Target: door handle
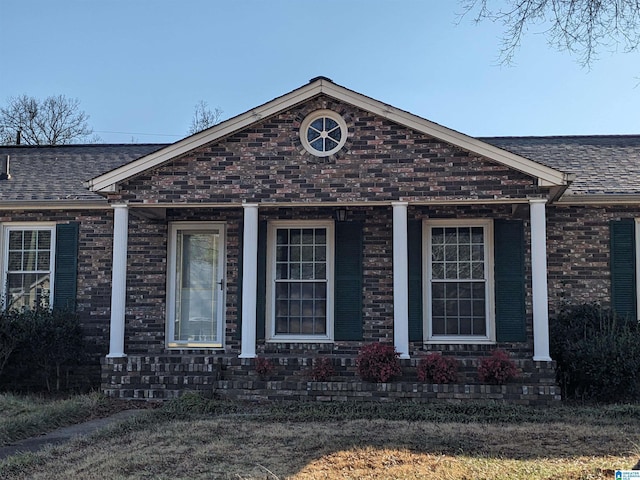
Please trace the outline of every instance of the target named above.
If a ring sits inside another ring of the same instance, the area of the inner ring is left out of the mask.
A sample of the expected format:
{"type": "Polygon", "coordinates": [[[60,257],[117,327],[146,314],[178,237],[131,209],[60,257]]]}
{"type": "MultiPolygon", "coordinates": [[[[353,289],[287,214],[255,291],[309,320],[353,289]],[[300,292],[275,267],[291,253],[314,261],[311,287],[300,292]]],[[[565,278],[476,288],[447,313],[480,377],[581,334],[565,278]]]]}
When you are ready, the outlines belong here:
{"type": "Polygon", "coordinates": [[[221,290],[224,290],[225,285],[224,282],[224,278],[223,278],[218,282],[217,282],[220,287],[221,290]]]}

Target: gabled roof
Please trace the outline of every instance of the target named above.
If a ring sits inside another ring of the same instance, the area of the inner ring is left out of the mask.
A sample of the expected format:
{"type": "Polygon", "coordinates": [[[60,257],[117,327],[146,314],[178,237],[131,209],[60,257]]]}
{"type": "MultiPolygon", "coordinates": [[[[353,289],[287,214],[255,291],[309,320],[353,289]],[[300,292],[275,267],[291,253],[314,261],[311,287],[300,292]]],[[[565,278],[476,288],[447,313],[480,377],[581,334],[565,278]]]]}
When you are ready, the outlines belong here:
{"type": "Polygon", "coordinates": [[[357,107],[438,139],[478,155],[484,156],[496,162],[537,178],[540,186],[560,186],[568,184],[568,178],[563,172],[492,145],[378,101],[336,84],[323,76],[311,80],[308,84],[265,104],[177,142],[130,163],[121,166],[90,180],[87,185],[92,191],[105,193],[115,191],[118,184],[199,147],[237,132],[260,120],[270,117],[322,94],[357,107]]]}
{"type": "Polygon", "coordinates": [[[35,203],[39,202],[53,206],[51,202],[55,201],[57,205],[62,206],[80,202],[97,201],[104,203],[104,197],[87,190],[83,182],[100,174],[126,164],[161,148],[166,144],[90,144],[86,145],[43,146],[0,146],[0,158],[10,157],[9,172],[12,178],[0,180],[0,204],[5,207],[14,204],[35,203]]]}
{"type": "Polygon", "coordinates": [[[640,195],[640,135],[610,135],[606,136],[568,136],[546,137],[493,137],[480,139],[486,142],[566,173],[574,174],[574,179],[563,195],[563,201],[577,201],[578,197],[593,200],[597,197],[607,197],[613,200],[612,195],[619,197],[623,195],[640,195]]]}

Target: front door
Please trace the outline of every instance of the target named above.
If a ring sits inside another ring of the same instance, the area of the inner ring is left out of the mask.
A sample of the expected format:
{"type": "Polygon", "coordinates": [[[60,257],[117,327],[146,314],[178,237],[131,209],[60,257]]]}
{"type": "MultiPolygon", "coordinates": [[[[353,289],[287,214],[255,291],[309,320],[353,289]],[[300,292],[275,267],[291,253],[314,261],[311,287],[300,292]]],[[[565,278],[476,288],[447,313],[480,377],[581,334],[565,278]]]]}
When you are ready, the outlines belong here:
{"type": "Polygon", "coordinates": [[[169,347],[222,347],[224,328],[224,225],[215,223],[191,223],[175,222],[170,227],[170,270],[168,304],[169,347]]]}

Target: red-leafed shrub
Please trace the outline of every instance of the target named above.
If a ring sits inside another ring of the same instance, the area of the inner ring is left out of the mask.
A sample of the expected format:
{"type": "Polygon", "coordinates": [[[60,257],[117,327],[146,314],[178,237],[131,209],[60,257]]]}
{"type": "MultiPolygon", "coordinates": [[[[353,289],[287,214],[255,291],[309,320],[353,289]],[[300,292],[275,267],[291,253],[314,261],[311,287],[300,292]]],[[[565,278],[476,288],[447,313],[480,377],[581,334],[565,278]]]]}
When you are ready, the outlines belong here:
{"type": "Polygon", "coordinates": [[[399,359],[399,354],[393,346],[380,343],[373,343],[364,346],[360,349],[357,360],[357,374],[364,380],[378,383],[387,382],[402,375],[399,359]]]}
{"type": "Polygon", "coordinates": [[[269,359],[262,357],[255,357],[255,370],[258,375],[263,379],[269,376],[274,370],[274,366],[269,359]]]}
{"type": "Polygon", "coordinates": [[[314,360],[309,376],[313,381],[324,382],[330,380],[330,378],[334,376],[335,372],[331,359],[327,357],[319,357],[314,360]]]}
{"type": "Polygon", "coordinates": [[[439,384],[456,383],[458,376],[458,363],[456,359],[452,357],[444,356],[438,353],[433,353],[421,359],[417,367],[417,376],[419,381],[439,384]]]}
{"type": "Polygon", "coordinates": [[[510,359],[508,354],[501,350],[494,350],[490,357],[484,358],[481,362],[478,368],[478,372],[479,378],[482,383],[486,383],[502,385],[518,377],[519,373],[514,361],[510,359]]]}

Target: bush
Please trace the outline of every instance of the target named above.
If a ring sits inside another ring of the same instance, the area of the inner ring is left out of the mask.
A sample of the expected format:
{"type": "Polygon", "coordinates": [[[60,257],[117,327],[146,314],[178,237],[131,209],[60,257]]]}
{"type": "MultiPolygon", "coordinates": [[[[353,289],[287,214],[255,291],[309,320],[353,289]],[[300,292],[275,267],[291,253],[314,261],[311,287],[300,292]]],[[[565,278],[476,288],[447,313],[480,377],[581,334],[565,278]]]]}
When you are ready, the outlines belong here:
{"type": "Polygon", "coordinates": [[[274,366],[269,359],[262,357],[256,357],[255,362],[255,369],[260,378],[265,379],[271,375],[274,370],[274,366]]]}
{"type": "Polygon", "coordinates": [[[335,375],[335,371],[332,363],[330,358],[326,357],[317,357],[313,362],[313,366],[311,369],[309,376],[314,381],[323,382],[328,381],[335,375]]]}
{"type": "Polygon", "coordinates": [[[634,319],[623,318],[595,303],[565,306],[551,323],[550,347],[552,357],[557,363],[557,375],[565,398],[576,398],[603,401],[612,401],[637,400],[640,396],[640,323],[634,319]]]}
{"type": "Polygon", "coordinates": [[[0,311],[0,375],[21,340],[23,333],[21,328],[19,322],[16,322],[16,317],[12,311],[0,311]]]}
{"type": "Polygon", "coordinates": [[[456,383],[458,375],[458,363],[455,358],[443,356],[438,353],[434,353],[428,355],[420,360],[417,367],[417,376],[419,381],[439,384],[456,383]]]}
{"type": "Polygon", "coordinates": [[[363,346],[360,350],[357,359],[357,374],[364,380],[378,383],[387,382],[393,379],[401,376],[401,369],[399,361],[399,354],[393,346],[380,343],[374,343],[363,346]]]}
{"type": "Polygon", "coordinates": [[[12,386],[29,386],[50,391],[60,391],[64,389],[63,380],[68,372],[69,367],[80,363],[84,354],[83,336],[77,314],[68,310],[58,309],[49,309],[46,304],[29,310],[12,310],[4,314],[14,326],[17,343],[7,365],[11,370],[12,377],[11,382],[12,386]],[[33,382],[30,386],[29,381],[33,382]]]}
{"type": "Polygon", "coordinates": [[[508,354],[501,350],[494,350],[490,357],[482,359],[478,368],[478,372],[479,378],[482,383],[487,383],[501,385],[506,383],[518,377],[519,373],[515,363],[510,359],[508,354]]]}

